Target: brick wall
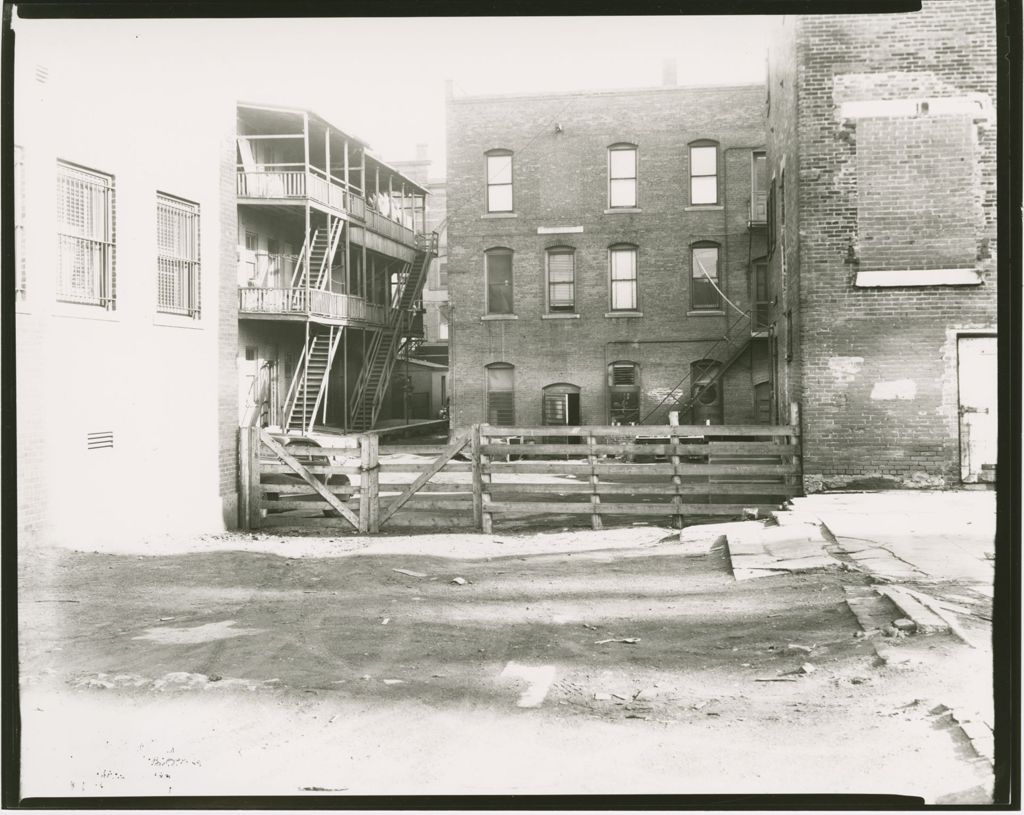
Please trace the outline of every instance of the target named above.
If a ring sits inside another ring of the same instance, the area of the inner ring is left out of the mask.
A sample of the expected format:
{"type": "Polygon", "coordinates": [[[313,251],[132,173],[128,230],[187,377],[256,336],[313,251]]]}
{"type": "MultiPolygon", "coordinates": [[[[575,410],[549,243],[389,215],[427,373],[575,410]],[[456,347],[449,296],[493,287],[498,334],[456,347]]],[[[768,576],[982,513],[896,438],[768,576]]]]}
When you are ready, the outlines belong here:
{"type": "MultiPolygon", "coordinates": [[[[661,401],[684,382],[692,361],[710,356],[723,361],[731,354],[727,345],[715,346],[739,316],[729,305],[717,314],[690,315],[690,245],[698,240],[719,243],[719,284],[740,310],[749,307],[749,260],[764,255],[763,232],[748,230],[752,150],[764,145],[763,86],[703,89],[681,88],[565,95],[456,98],[448,104],[448,277],[452,308],[453,421],[457,428],[485,420],[485,365],[498,361],[515,365],[516,423],[540,425],[542,387],[565,382],[581,388],[581,416],[583,423],[607,423],[607,364],[618,360],[640,363],[641,413],[648,423],[663,422],[675,400],[661,401]],[[621,242],[638,246],[638,317],[609,317],[608,248],[621,242]],[[545,303],[545,251],[562,245],[575,250],[577,318],[550,317],[545,303]],[[484,251],[501,246],[513,251],[514,319],[485,320],[484,251]],[[638,153],[638,211],[608,213],[608,146],[619,143],[636,144],[638,153]],[[689,207],[689,142],[709,138],[719,144],[719,205],[689,207]],[[485,211],[485,152],[497,148],[513,150],[514,216],[493,217],[485,211]],[[556,234],[538,234],[538,229],[566,229],[556,234]]],[[[725,421],[744,421],[754,410],[748,362],[730,372],[725,409],[725,421]]],[[[738,333],[749,337],[748,323],[738,333]]]]}
{"type": "MultiPolygon", "coordinates": [[[[800,375],[788,377],[789,397],[802,402],[805,439],[805,484],[806,488],[953,484],[959,482],[956,345],[959,332],[995,330],[995,128],[989,109],[995,100],[995,16],[989,0],[926,1],[922,12],[898,15],[814,16],[788,20],[771,51],[769,83],[773,95],[768,116],[773,166],[787,158],[786,219],[787,256],[784,301],[796,314],[794,360],[800,375]],[[975,268],[984,282],[973,286],[903,286],[873,289],[854,286],[858,271],[873,269],[918,269],[975,268]],[[976,100],[982,113],[937,120],[936,101],[976,100]],[[906,106],[901,114],[871,105],[931,101],[930,112],[906,106]]],[[[781,256],[772,259],[773,272],[781,284],[781,256]]]]}

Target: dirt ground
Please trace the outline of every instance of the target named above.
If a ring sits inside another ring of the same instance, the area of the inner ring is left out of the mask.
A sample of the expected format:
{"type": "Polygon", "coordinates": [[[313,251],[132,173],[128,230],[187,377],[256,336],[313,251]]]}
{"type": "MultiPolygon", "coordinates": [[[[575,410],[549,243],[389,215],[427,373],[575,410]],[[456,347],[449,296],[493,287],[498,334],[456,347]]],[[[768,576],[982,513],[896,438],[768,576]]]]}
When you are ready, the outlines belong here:
{"type": "Polygon", "coordinates": [[[325,540],[225,534],[176,547],[136,546],[102,553],[46,549],[24,553],[19,576],[23,797],[149,795],[245,795],[852,793],[917,795],[929,802],[985,803],[992,773],[941,707],[956,708],[987,694],[986,654],[945,635],[914,636],[892,643],[909,661],[880,665],[844,600],[844,584],[865,584],[864,575],[844,570],[735,582],[721,540],[679,542],[676,532],[646,528],[569,534],[325,540]]]}

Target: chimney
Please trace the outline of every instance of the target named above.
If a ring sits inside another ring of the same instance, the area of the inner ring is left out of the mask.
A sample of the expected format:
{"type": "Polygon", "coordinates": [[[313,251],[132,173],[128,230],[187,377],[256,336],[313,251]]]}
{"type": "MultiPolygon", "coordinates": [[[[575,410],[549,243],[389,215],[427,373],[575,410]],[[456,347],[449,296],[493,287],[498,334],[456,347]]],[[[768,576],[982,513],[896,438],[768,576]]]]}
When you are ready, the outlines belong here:
{"type": "Polygon", "coordinates": [[[665,87],[675,87],[677,84],[677,68],[675,59],[663,59],[662,68],[662,85],[665,87]]]}
{"type": "Polygon", "coordinates": [[[428,155],[429,145],[425,143],[418,143],[416,146],[416,161],[428,161],[429,159],[428,155]]]}

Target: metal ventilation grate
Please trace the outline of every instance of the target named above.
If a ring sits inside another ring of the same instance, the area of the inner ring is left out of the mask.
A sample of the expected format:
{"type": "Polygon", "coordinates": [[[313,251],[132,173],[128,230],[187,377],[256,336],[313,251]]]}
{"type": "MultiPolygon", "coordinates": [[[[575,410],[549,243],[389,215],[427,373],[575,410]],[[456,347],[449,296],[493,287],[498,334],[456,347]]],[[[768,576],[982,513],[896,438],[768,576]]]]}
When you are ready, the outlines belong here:
{"type": "Polygon", "coordinates": [[[35,67],[35,77],[37,82],[44,84],[48,81],[49,75],[48,67],[38,64],[35,67]]]}
{"type": "Polygon", "coordinates": [[[95,431],[87,433],[87,449],[92,450],[110,448],[114,448],[114,435],[113,431],[95,431]]]}

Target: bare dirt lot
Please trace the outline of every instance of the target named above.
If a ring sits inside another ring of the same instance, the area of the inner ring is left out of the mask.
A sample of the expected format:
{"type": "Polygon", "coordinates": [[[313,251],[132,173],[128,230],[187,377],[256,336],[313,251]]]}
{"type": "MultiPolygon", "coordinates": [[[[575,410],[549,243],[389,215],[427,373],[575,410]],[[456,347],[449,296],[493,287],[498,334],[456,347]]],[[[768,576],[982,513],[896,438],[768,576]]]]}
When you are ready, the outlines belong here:
{"type": "Polygon", "coordinates": [[[200,541],[178,553],[139,547],[109,554],[38,549],[22,558],[19,590],[23,733],[23,796],[395,794],[860,793],[918,795],[929,801],[983,803],[992,772],[942,710],[985,694],[985,656],[946,635],[911,636],[894,644],[910,661],[882,666],[844,601],[844,584],[864,584],[865,576],[848,570],[734,581],[722,543],[680,544],[674,532],[649,528],[546,536],[482,536],[403,538],[349,541],[226,535],[200,541]]]}

